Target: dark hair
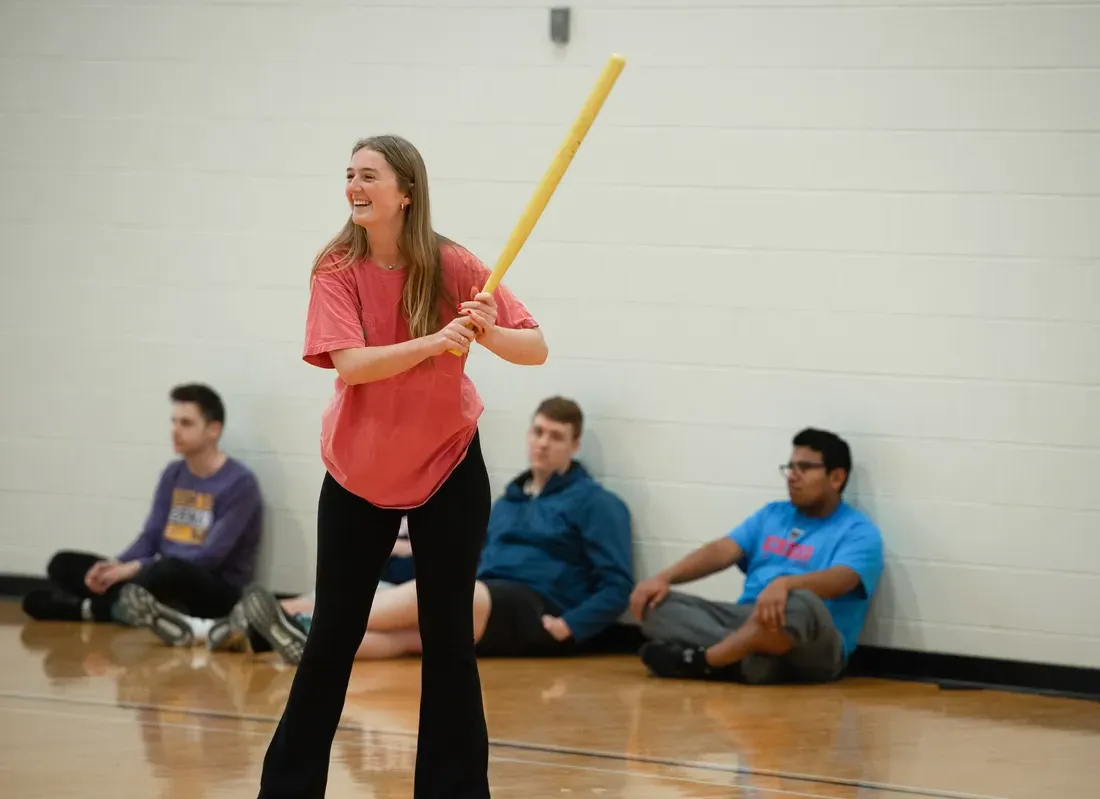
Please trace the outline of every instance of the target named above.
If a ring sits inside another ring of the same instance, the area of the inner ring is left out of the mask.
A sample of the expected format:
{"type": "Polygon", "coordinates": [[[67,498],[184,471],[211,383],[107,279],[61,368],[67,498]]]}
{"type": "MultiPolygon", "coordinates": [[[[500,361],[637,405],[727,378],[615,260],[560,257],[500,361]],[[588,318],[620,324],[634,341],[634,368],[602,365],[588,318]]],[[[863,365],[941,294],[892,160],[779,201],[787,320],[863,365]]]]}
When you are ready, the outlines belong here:
{"type": "Polygon", "coordinates": [[[572,400],[557,395],[543,400],[536,410],[535,415],[541,415],[561,424],[569,424],[574,428],[574,437],[580,437],[583,427],[583,413],[578,404],[572,400]]]}
{"type": "Polygon", "coordinates": [[[822,455],[827,473],[837,469],[844,469],[846,473],[844,482],[839,489],[842,494],[851,473],[852,462],[850,449],[848,443],[834,433],[814,428],[806,428],[794,436],[792,443],[794,447],[805,447],[822,455]]]}
{"type": "Polygon", "coordinates": [[[222,400],[214,390],[203,384],[194,383],[175,386],[170,393],[170,399],[175,402],[186,403],[193,403],[198,406],[203,417],[207,423],[217,422],[224,425],[225,419],[225,410],[222,400]]]}

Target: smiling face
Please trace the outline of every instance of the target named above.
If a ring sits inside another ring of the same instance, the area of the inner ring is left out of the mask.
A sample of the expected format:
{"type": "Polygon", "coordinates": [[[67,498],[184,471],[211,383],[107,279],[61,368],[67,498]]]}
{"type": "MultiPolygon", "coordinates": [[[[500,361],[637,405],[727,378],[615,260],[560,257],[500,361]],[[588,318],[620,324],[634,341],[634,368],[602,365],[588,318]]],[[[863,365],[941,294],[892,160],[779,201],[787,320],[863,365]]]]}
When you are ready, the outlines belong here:
{"type": "Polygon", "coordinates": [[[363,148],[354,153],[348,167],[345,193],[350,207],[352,221],[366,230],[399,228],[405,214],[404,206],[409,204],[408,187],[404,187],[393,169],[383,156],[374,150],[363,148]]]}

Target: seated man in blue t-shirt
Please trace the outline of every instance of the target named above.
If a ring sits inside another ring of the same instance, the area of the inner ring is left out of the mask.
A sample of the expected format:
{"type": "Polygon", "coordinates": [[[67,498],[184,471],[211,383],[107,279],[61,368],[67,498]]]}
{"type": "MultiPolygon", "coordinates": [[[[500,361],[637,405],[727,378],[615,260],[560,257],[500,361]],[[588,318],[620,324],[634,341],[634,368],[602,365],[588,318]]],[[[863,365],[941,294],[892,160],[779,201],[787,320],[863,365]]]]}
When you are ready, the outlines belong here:
{"type": "Polygon", "coordinates": [[[857,643],[869,603],[883,569],[883,544],[876,525],[841,499],[852,468],[849,446],[833,433],[809,428],[793,437],[794,455],[785,467],[790,500],[769,503],[727,535],[706,545],[636,587],[631,598],[631,610],[649,641],[641,650],[642,661],[656,676],[726,680],[756,684],[784,682],[823,682],[838,679],[857,643]],[[743,592],[736,604],[714,602],[670,590],[670,586],[694,581],[735,565],[746,574],[743,592]]]}

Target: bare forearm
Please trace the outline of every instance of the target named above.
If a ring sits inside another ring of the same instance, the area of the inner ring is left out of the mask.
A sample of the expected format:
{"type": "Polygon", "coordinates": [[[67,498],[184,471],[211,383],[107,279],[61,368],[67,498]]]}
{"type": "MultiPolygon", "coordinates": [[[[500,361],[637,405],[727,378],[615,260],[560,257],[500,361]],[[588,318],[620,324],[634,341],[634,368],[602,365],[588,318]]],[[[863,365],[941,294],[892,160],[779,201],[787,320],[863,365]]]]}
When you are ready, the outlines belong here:
{"type": "Polygon", "coordinates": [[[828,599],[842,596],[857,587],[860,583],[860,578],[857,572],[846,566],[835,566],[824,570],[814,571],[798,575],[792,575],[781,578],[786,583],[788,590],[805,589],[824,599],[828,599]]]}
{"type": "Polygon", "coordinates": [[[674,585],[694,581],[730,567],[740,558],[742,553],[738,544],[729,538],[720,538],[691,553],[662,573],[669,583],[674,585]]]}
{"type": "Polygon", "coordinates": [[[392,345],[360,347],[335,351],[330,354],[341,379],[350,386],[382,380],[408,370],[427,358],[431,355],[431,344],[425,337],[392,345]]]}
{"type": "Polygon", "coordinates": [[[494,327],[480,340],[481,344],[502,359],[518,365],[539,365],[545,362],[548,354],[548,349],[541,331],[539,328],[515,329],[494,327]]]}

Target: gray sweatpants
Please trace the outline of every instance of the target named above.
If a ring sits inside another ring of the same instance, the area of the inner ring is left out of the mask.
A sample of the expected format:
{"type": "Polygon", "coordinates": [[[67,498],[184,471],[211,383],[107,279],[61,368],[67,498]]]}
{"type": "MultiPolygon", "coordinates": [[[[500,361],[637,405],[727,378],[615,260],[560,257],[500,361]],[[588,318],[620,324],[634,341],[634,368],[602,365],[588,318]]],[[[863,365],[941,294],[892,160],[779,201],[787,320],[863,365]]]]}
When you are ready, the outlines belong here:
{"type": "MultiPolygon", "coordinates": [[[[785,630],[795,642],[793,648],[783,655],[751,654],[740,662],[741,675],[746,682],[754,684],[793,682],[828,682],[838,678],[845,664],[843,640],[822,600],[811,592],[797,588],[789,593],[785,613],[785,630]]],[[[642,623],[642,632],[649,640],[675,643],[689,647],[709,647],[721,641],[749,620],[756,605],[716,602],[692,595],[673,591],[661,605],[648,611],[642,623]]]]}

